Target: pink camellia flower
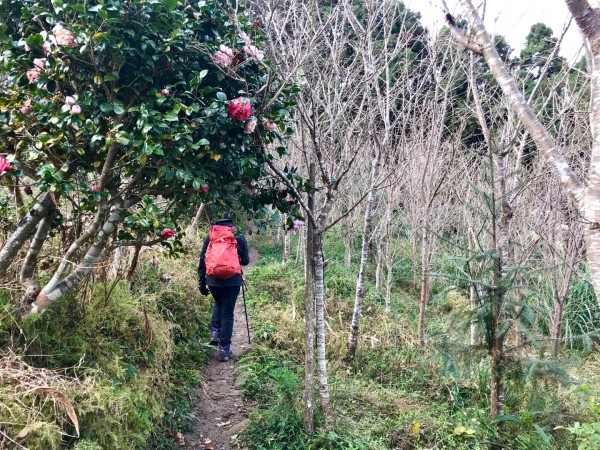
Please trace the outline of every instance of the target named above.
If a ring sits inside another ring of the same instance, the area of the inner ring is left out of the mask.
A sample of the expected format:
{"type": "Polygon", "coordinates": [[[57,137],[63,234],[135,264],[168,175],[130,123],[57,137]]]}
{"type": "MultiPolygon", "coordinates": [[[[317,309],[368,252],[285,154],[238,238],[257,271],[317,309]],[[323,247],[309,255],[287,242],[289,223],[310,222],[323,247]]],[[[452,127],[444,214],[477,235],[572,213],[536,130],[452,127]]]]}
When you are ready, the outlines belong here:
{"type": "Polygon", "coordinates": [[[262,61],[264,58],[264,53],[257,48],[256,46],[252,45],[248,45],[244,47],[244,52],[248,55],[255,58],[259,61],[262,61]]]}
{"type": "Polygon", "coordinates": [[[66,96],[65,99],[65,104],[69,106],[72,106],[76,104],[76,100],[71,96],[66,96]]]}
{"type": "Polygon", "coordinates": [[[251,43],[249,36],[244,32],[242,30],[240,33],[240,36],[242,40],[246,45],[250,45],[251,43]]]}
{"type": "Polygon", "coordinates": [[[81,113],[81,109],[80,105],[75,104],[71,106],[71,113],[75,115],[77,115],[81,113]]]}
{"type": "Polygon", "coordinates": [[[39,69],[42,70],[44,69],[45,64],[47,60],[46,58],[35,58],[33,61],[34,67],[39,69]]]}
{"type": "Polygon", "coordinates": [[[94,185],[92,186],[91,187],[91,191],[94,192],[99,192],[100,188],[99,190],[99,186],[95,185],[94,185]]]}
{"type": "Polygon", "coordinates": [[[298,220],[294,220],[293,222],[293,226],[292,230],[295,232],[297,231],[303,226],[304,222],[305,221],[298,220]]]}
{"type": "Polygon", "coordinates": [[[161,90],[161,95],[166,97],[167,96],[169,95],[169,90],[165,88],[161,90]]]}
{"type": "Polygon", "coordinates": [[[31,49],[26,42],[24,45],[24,50],[28,52],[31,50],[31,49]]]}
{"type": "Polygon", "coordinates": [[[8,161],[4,159],[6,158],[2,155],[0,155],[0,174],[11,170],[11,163],[8,161]]]}
{"type": "Polygon", "coordinates": [[[287,203],[291,206],[295,205],[295,200],[291,199],[286,201],[288,202],[287,203]]]}
{"type": "Polygon", "coordinates": [[[256,121],[254,120],[249,120],[245,122],[244,133],[246,134],[250,134],[254,132],[256,125],[256,121]]]}
{"type": "Polygon", "coordinates": [[[250,118],[251,114],[251,104],[249,99],[241,97],[230,101],[228,105],[228,113],[230,117],[236,120],[244,121],[250,118]]]}
{"type": "Polygon", "coordinates": [[[268,131],[276,131],[277,127],[275,123],[269,120],[264,120],[263,123],[263,128],[268,131]]]}
{"type": "Polygon", "coordinates": [[[173,230],[166,228],[168,229],[163,229],[161,232],[161,237],[164,239],[168,239],[175,236],[178,233],[174,230],[173,230]]]}
{"type": "Polygon", "coordinates": [[[21,114],[25,115],[29,115],[31,112],[31,110],[29,106],[26,105],[20,108],[20,110],[21,114]]]}
{"type": "Polygon", "coordinates": [[[36,68],[32,69],[29,69],[26,73],[29,83],[33,83],[38,79],[41,74],[42,73],[40,69],[36,68]]]}
{"type": "Polygon", "coordinates": [[[230,66],[233,60],[233,50],[228,47],[224,45],[220,45],[219,50],[212,55],[213,59],[215,63],[223,67],[227,67],[230,66]]]}
{"type": "Polygon", "coordinates": [[[205,193],[209,191],[209,186],[205,184],[200,187],[200,191],[203,193],[205,193]]]}
{"type": "Polygon", "coordinates": [[[55,45],[60,46],[66,46],[70,48],[76,47],[77,43],[74,34],[70,31],[66,29],[59,24],[57,24],[53,29],[53,34],[52,39],[55,45]]]}
{"type": "Polygon", "coordinates": [[[49,42],[45,41],[42,45],[42,49],[45,55],[49,55],[51,52],[51,45],[49,42]]]}

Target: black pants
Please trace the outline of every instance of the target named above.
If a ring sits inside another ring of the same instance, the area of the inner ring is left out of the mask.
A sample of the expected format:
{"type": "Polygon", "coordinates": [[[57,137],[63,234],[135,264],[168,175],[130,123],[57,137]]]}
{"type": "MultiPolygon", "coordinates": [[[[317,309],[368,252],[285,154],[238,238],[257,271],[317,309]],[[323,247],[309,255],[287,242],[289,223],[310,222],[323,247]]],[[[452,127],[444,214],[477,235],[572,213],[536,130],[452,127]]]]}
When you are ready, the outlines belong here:
{"type": "Polygon", "coordinates": [[[215,287],[209,286],[209,289],[215,301],[213,308],[211,322],[211,326],[220,329],[220,346],[230,345],[231,341],[234,321],[234,311],[237,298],[240,290],[240,286],[224,287],[215,287]]]}

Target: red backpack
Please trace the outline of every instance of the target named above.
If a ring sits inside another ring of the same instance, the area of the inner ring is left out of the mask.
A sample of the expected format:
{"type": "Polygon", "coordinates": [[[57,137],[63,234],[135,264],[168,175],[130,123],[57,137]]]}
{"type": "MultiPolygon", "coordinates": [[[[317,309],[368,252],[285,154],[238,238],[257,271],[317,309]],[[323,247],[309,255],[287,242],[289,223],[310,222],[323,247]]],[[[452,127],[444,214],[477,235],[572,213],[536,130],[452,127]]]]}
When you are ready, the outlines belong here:
{"type": "Polygon", "coordinates": [[[239,257],[237,250],[237,240],[233,233],[233,228],[229,226],[214,225],[209,234],[209,244],[206,251],[205,257],[206,275],[219,279],[227,279],[237,274],[241,274],[241,269],[239,257]]]}

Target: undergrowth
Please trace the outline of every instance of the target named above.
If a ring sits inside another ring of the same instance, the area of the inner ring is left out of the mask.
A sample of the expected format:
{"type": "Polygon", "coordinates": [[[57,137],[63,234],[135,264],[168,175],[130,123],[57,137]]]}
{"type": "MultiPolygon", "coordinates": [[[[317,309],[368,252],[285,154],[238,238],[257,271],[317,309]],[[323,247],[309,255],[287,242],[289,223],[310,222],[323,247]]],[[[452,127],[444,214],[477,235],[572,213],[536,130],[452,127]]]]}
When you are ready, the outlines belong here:
{"type": "MultiPolygon", "coordinates": [[[[326,429],[317,407],[314,435],[308,435],[303,428],[304,301],[303,268],[293,260],[285,267],[280,263],[281,247],[264,237],[252,240],[260,249],[263,259],[247,276],[250,283],[248,301],[256,338],[254,349],[242,359],[245,397],[259,405],[250,414],[251,423],[241,438],[243,445],[256,449],[487,449],[497,444],[520,450],[577,448],[578,443],[592,442],[593,425],[598,420],[593,407],[598,359],[596,355],[571,353],[559,362],[530,355],[508,364],[506,414],[493,423],[489,418],[489,364],[484,349],[457,345],[458,337],[468,335],[468,302],[455,290],[439,285],[429,306],[427,327],[428,343],[424,350],[417,349],[415,338],[418,302],[411,290],[408,270],[394,285],[391,315],[385,316],[381,296],[369,281],[361,323],[359,349],[352,363],[345,362],[347,334],[352,312],[357,267],[345,267],[339,240],[334,236],[326,240],[325,250],[330,263],[325,272],[326,291],[327,357],[330,388],[335,415],[333,428],[326,429]],[[583,379],[591,382],[583,393],[579,387],[583,379]]],[[[407,267],[405,260],[396,267],[407,267]]]]}
{"type": "Polygon", "coordinates": [[[0,448],[20,448],[8,441],[19,435],[19,444],[32,449],[52,450],[66,448],[81,450],[143,449],[164,450],[175,448],[177,432],[185,431],[191,427],[189,412],[196,400],[194,392],[201,382],[200,371],[206,360],[206,352],[201,343],[207,338],[209,301],[196,292],[195,258],[172,259],[160,256],[161,264],[158,268],[149,261],[142,262],[130,286],[124,281],[97,281],[61,299],[42,315],[33,315],[19,322],[14,298],[6,293],[0,294],[0,357],[11,367],[23,367],[32,376],[28,385],[23,377],[0,377],[0,430],[4,436],[0,448]],[[79,423],[79,438],[63,403],[57,396],[39,391],[42,386],[50,387],[63,394],[72,405],[79,423]]]}

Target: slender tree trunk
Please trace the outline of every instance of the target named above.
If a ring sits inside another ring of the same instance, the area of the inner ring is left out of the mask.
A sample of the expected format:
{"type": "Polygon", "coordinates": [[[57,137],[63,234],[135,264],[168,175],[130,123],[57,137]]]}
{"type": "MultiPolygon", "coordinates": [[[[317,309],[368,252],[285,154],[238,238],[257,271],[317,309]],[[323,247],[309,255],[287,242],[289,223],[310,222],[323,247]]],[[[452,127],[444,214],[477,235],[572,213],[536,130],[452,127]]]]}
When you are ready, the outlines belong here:
{"type": "Polygon", "coordinates": [[[188,233],[197,233],[198,229],[198,224],[203,213],[206,205],[203,203],[201,203],[197,210],[197,211],[194,217],[187,230],[188,233]]]}
{"type": "Polygon", "coordinates": [[[17,228],[7,240],[0,253],[0,278],[4,277],[9,266],[14,261],[15,257],[27,240],[36,232],[36,228],[38,224],[47,214],[53,203],[50,193],[45,192],[41,194],[27,215],[19,224],[17,228]]]}
{"type": "Polygon", "coordinates": [[[299,230],[298,235],[297,245],[296,252],[296,256],[295,256],[297,265],[303,258],[304,254],[302,250],[304,245],[305,245],[304,238],[304,232],[302,228],[305,228],[303,227],[299,230]]]}
{"type": "Polygon", "coordinates": [[[378,292],[381,288],[383,275],[384,257],[384,253],[383,249],[385,244],[380,240],[377,245],[377,263],[375,275],[375,288],[378,292]]]}
{"type": "Polygon", "coordinates": [[[25,293],[21,299],[21,305],[27,305],[33,301],[39,293],[40,289],[39,281],[36,272],[38,257],[43,245],[47,238],[52,220],[51,213],[40,221],[35,235],[31,241],[28,252],[24,261],[20,275],[20,282],[25,288],[25,293]]]}
{"type": "Polygon", "coordinates": [[[317,361],[319,376],[319,388],[321,404],[327,428],[330,428],[332,423],[332,412],[330,403],[330,399],[326,361],[326,344],[325,321],[325,313],[324,294],[325,290],[324,281],[324,270],[322,230],[314,230],[313,237],[314,255],[315,291],[316,322],[317,354],[317,361]]]}
{"type": "Polygon", "coordinates": [[[283,265],[287,265],[289,261],[291,249],[291,237],[290,232],[286,232],[284,236],[284,245],[282,263],[283,265]]]}
{"type": "Polygon", "coordinates": [[[418,328],[418,347],[422,349],[425,343],[425,333],[424,329],[425,325],[425,317],[426,309],[429,298],[429,258],[430,248],[428,232],[427,228],[424,226],[422,235],[421,266],[422,264],[421,277],[421,289],[419,309],[418,328]]]}
{"type": "Polygon", "coordinates": [[[477,310],[477,304],[476,287],[473,278],[475,275],[475,267],[473,247],[473,233],[471,229],[468,230],[468,246],[469,270],[471,279],[469,291],[470,305],[470,345],[474,346],[476,342],[477,324],[477,320],[476,316],[477,310]]]}
{"type": "Polygon", "coordinates": [[[551,323],[552,358],[558,358],[560,347],[560,341],[562,332],[562,328],[564,305],[568,296],[577,256],[577,251],[573,249],[573,255],[564,275],[562,288],[559,293],[557,285],[553,290],[556,303],[551,323]]]}
{"type": "Polygon", "coordinates": [[[134,249],[134,251],[132,259],[130,265],[126,274],[126,282],[131,283],[133,279],[134,274],[138,264],[140,252],[141,250],[141,246],[137,245],[136,245],[134,249]]]}
{"type": "Polygon", "coordinates": [[[355,301],[350,333],[348,340],[348,357],[354,358],[356,351],[360,319],[364,299],[366,278],[369,254],[369,249],[372,236],[372,224],[374,213],[376,191],[375,187],[379,174],[380,163],[379,152],[372,156],[373,166],[371,180],[371,188],[369,192],[365,211],[362,241],[360,267],[356,287],[355,301]]]}
{"type": "Polygon", "coordinates": [[[81,282],[83,278],[87,276],[96,263],[102,259],[104,255],[104,249],[108,240],[116,228],[117,224],[121,219],[124,208],[123,203],[116,205],[103,225],[94,242],[88,249],[80,264],[65,278],[57,284],[54,288],[50,290],[45,286],[33,304],[30,313],[43,312],[55,301],[64,295],[81,282]]]}
{"type": "Polygon", "coordinates": [[[99,206],[93,221],[82,235],[73,242],[72,242],[52,277],[44,287],[40,294],[48,295],[59,283],[66,271],[74,254],[89,240],[95,236],[103,221],[107,212],[107,206],[103,204],[99,206]]]}
{"type": "Polygon", "coordinates": [[[523,293],[519,287],[517,287],[515,293],[516,306],[515,309],[516,316],[515,335],[515,348],[519,350],[523,347],[524,343],[524,338],[522,330],[520,328],[520,316],[522,312],[523,308],[521,305],[523,297],[523,293]]]}
{"type": "Polygon", "coordinates": [[[354,243],[353,234],[349,228],[347,236],[345,240],[344,264],[346,267],[350,267],[352,262],[352,255],[354,250],[353,241],[354,243]]]}
{"type": "Polygon", "coordinates": [[[30,244],[29,249],[21,270],[20,279],[21,283],[25,283],[34,277],[35,271],[37,265],[38,257],[43,245],[47,238],[52,218],[53,217],[47,216],[40,221],[36,232],[30,244]]]}
{"type": "Polygon", "coordinates": [[[386,278],[386,293],[385,308],[385,312],[388,316],[391,312],[391,300],[392,294],[393,272],[393,261],[391,253],[391,241],[389,237],[386,241],[385,248],[386,270],[387,271],[386,278]]]}
{"type": "Polygon", "coordinates": [[[419,279],[418,275],[419,273],[418,269],[419,265],[418,260],[418,235],[415,229],[411,234],[412,261],[413,265],[412,270],[412,286],[415,291],[418,289],[419,283],[418,279],[419,279]]]}
{"type": "MultiPolygon", "coordinates": [[[[315,313],[314,290],[314,276],[313,259],[306,256],[305,265],[305,361],[304,414],[304,425],[306,430],[310,435],[314,430],[314,384],[315,362],[315,313]]],[[[314,255],[314,244],[313,240],[314,232],[314,227],[311,221],[309,220],[302,231],[306,233],[305,245],[306,243],[305,255],[314,255]]],[[[309,209],[314,213],[315,205],[314,194],[309,191],[307,200],[309,209]]],[[[315,177],[315,168],[314,163],[309,166],[309,176],[312,183],[315,177]]]]}

